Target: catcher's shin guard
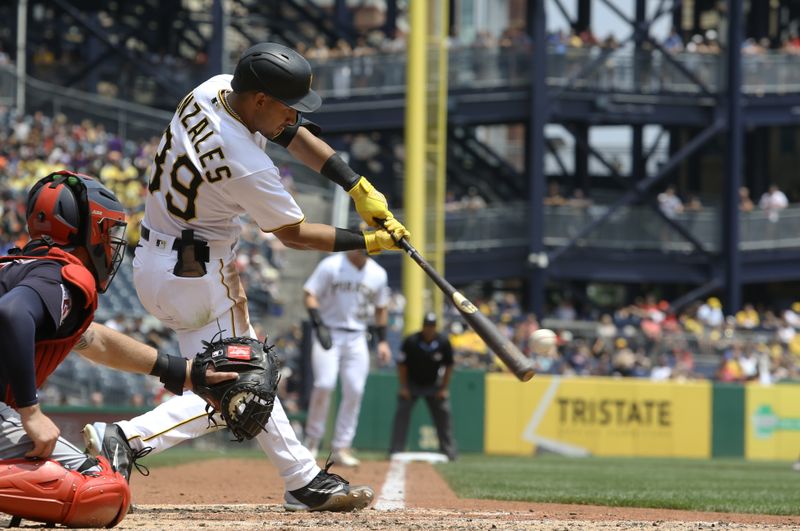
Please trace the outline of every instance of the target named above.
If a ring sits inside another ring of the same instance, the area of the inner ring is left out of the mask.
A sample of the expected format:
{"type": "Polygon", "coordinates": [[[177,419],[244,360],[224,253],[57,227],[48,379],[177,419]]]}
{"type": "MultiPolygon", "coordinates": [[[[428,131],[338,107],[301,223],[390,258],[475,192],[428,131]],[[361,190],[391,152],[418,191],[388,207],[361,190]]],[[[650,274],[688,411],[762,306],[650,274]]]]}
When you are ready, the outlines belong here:
{"type": "Polygon", "coordinates": [[[72,527],[113,527],[125,517],[130,500],[130,491],[127,483],[118,472],[113,471],[107,460],[101,456],[97,460],[101,470],[95,473],[84,473],[68,470],[54,460],[34,460],[22,458],[0,461],[0,511],[17,517],[39,522],[63,524],[72,527]]]}

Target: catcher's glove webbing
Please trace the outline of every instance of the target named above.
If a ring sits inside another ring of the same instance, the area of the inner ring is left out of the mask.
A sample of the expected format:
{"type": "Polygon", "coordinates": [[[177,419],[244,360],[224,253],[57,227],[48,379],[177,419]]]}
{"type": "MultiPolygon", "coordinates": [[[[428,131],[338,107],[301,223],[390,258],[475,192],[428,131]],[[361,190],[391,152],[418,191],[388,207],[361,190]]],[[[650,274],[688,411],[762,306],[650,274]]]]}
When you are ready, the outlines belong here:
{"type": "Polygon", "coordinates": [[[204,342],[206,349],[197,355],[193,361],[191,372],[193,391],[208,403],[206,409],[209,414],[209,420],[215,422],[212,415],[218,411],[238,442],[253,438],[265,428],[272,411],[279,378],[278,363],[273,347],[248,337],[233,337],[211,342],[204,342]],[[219,372],[239,372],[238,380],[231,380],[213,385],[208,384],[205,374],[210,364],[219,372]]]}

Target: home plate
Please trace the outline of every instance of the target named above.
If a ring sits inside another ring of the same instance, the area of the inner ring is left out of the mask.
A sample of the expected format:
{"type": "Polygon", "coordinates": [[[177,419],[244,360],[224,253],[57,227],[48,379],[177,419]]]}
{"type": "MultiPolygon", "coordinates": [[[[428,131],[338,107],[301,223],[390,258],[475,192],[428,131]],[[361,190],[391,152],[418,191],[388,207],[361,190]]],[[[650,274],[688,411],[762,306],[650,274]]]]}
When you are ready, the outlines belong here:
{"type": "Polygon", "coordinates": [[[447,456],[443,454],[434,452],[399,452],[391,455],[391,461],[398,461],[407,463],[411,462],[446,463],[450,461],[447,456]]]}

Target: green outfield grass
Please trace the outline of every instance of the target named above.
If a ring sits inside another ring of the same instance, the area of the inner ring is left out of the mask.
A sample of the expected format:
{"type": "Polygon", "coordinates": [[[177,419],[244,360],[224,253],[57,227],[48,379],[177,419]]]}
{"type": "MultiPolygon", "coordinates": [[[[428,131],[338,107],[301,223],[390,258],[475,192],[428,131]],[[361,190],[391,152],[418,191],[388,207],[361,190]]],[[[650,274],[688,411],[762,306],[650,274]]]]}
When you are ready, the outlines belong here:
{"type": "Polygon", "coordinates": [[[800,473],[791,470],[790,464],[785,462],[750,462],[730,459],[712,460],[619,458],[569,458],[552,456],[528,457],[465,456],[456,462],[436,466],[459,497],[468,498],[642,507],[784,515],[800,515],[800,473]]]}

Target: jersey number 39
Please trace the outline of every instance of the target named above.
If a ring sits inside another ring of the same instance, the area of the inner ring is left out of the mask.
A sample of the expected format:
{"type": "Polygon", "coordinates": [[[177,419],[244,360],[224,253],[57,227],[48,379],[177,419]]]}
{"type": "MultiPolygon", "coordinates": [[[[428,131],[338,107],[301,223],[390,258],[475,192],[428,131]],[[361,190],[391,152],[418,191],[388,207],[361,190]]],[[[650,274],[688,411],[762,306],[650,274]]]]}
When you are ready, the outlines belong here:
{"type": "MultiPolygon", "coordinates": [[[[173,215],[189,222],[196,217],[196,201],[199,188],[204,182],[200,171],[186,154],[182,154],[176,157],[169,172],[170,182],[170,188],[166,195],[167,210],[173,215]],[[182,209],[175,204],[173,191],[184,196],[186,206],[182,209]],[[191,177],[188,184],[179,179],[179,172],[183,167],[191,177]]],[[[155,168],[148,189],[151,194],[161,189],[161,178],[164,172],[164,165],[168,152],[172,146],[172,129],[168,126],[164,134],[165,142],[162,150],[154,157],[155,168]]]]}

